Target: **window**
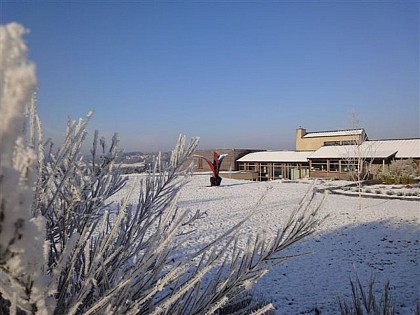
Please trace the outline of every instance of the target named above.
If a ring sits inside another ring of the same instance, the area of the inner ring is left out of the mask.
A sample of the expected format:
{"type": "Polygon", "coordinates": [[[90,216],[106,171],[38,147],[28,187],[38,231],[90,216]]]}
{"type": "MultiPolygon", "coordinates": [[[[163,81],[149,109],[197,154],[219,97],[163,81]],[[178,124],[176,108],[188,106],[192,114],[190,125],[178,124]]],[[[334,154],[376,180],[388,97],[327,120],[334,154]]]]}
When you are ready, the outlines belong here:
{"type": "Polygon", "coordinates": [[[329,164],[329,171],[332,172],[338,172],[339,170],[339,161],[330,161],[329,164]]]}
{"type": "Polygon", "coordinates": [[[347,141],[342,141],[342,143],[340,144],[345,145],[356,145],[357,143],[357,141],[355,140],[345,140],[347,141]]]}
{"type": "Polygon", "coordinates": [[[342,162],[341,167],[341,172],[352,172],[357,171],[358,167],[357,168],[357,164],[351,164],[342,162]]]}
{"type": "Polygon", "coordinates": [[[320,161],[312,162],[312,169],[310,170],[315,171],[325,171],[326,173],[327,169],[327,161],[322,161],[324,160],[320,161]]]}
{"type": "Polygon", "coordinates": [[[325,141],[324,144],[325,146],[329,146],[340,145],[340,141],[325,141]]]}
{"type": "Polygon", "coordinates": [[[256,171],[256,168],[255,163],[241,162],[239,164],[239,170],[242,171],[256,171]]]}
{"type": "Polygon", "coordinates": [[[282,176],[282,170],[281,165],[277,164],[276,163],[273,167],[273,175],[275,179],[277,178],[281,178],[282,176]]]}

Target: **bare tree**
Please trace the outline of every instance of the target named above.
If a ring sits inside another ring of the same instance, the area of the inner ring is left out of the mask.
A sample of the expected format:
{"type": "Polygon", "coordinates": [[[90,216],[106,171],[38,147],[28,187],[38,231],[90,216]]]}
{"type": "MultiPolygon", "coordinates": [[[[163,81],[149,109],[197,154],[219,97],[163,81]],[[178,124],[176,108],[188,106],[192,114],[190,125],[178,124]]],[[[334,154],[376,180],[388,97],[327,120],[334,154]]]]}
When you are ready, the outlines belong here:
{"type": "Polygon", "coordinates": [[[348,172],[350,179],[356,182],[358,193],[358,207],[360,211],[362,207],[362,190],[364,182],[370,178],[372,165],[374,161],[375,145],[368,141],[366,142],[359,144],[344,146],[345,150],[343,157],[344,162],[348,172]]]}
{"type": "Polygon", "coordinates": [[[368,140],[364,130],[360,126],[360,120],[359,115],[354,108],[350,108],[349,113],[349,122],[352,129],[361,129],[361,134],[354,139],[354,144],[343,146],[343,152],[342,156],[349,175],[350,179],[356,182],[358,191],[358,207],[360,211],[362,207],[362,190],[364,181],[370,178],[371,168],[374,160],[376,148],[372,142],[366,141],[368,140]]]}

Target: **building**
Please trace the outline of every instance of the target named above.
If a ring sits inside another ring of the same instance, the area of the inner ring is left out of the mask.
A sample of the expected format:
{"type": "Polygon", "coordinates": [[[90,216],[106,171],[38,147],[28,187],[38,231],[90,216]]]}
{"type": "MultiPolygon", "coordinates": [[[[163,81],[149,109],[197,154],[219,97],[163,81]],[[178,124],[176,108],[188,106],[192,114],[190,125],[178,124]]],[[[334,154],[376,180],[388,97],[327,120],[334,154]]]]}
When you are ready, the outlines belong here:
{"type": "Polygon", "coordinates": [[[413,159],[420,170],[420,139],[393,139],[391,140],[368,140],[359,145],[329,146],[324,146],[315,151],[308,157],[309,163],[309,176],[315,178],[328,178],[349,179],[349,172],[358,169],[358,160],[363,160],[365,165],[370,167],[370,173],[373,174],[386,169],[394,159],[413,159]]]}
{"type": "Polygon", "coordinates": [[[318,149],[323,146],[332,146],[343,145],[360,144],[364,141],[368,139],[366,132],[363,128],[357,129],[338,130],[332,131],[328,131],[308,132],[303,128],[297,128],[296,131],[296,151],[314,151],[318,149]]]}
{"type": "MultiPolygon", "coordinates": [[[[394,159],[413,159],[420,170],[420,138],[408,139],[369,140],[364,128],[343,130],[308,132],[303,128],[297,128],[296,133],[296,151],[270,151],[235,149],[227,150],[215,150],[220,154],[228,154],[222,164],[221,171],[229,171],[228,177],[263,181],[277,179],[296,179],[308,177],[315,178],[326,178],[349,179],[349,173],[357,169],[360,159],[363,158],[364,164],[370,166],[370,173],[376,173],[387,168],[394,159]]],[[[207,163],[202,159],[194,157],[194,171],[210,171],[207,163]]],[[[196,155],[201,155],[212,161],[214,150],[196,151],[196,155]]]]}
{"type": "Polygon", "coordinates": [[[257,179],[260,181],[264,181],[276,179],[297,179],[309,176],[309,167],[308,156],[313,152],[279,151],[264,151],[262,152],[258,152],[250,153],[237,160],[239,169],[240,171],[249,172],[257,172],[257,179]]]}

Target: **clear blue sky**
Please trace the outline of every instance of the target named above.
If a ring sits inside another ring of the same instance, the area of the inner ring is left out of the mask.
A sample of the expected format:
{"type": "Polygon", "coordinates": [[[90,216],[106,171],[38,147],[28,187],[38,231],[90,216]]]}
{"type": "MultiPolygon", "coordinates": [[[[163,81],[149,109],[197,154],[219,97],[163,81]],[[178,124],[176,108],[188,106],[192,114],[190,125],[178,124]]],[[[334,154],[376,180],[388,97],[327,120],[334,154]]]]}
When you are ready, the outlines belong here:
{"type": "Polygon", "coordinates": [[[1,0],[1,24],[13,21],[19,22],[31,31],[26,37],[30,51],[29,58],[36,63],[39,83],[38,104],[46,135],[58,140],[65,129],[67,117],[77,118],[85,115],[89,109],[96,109],[89,129],[98,129],[107,137],[118,131],[124,151],[150,151],[171,149],[180,133],[201,137],[200,149],[231,148],[294,149],[295,128],[301,126],[311,131],[348,128],[348,110],[355,108],[370,138],[419,137],[419,2],[407,0],[397,1],[326,1],[215,2],[179,2],[95,1],[38,2],[1,0]]]}

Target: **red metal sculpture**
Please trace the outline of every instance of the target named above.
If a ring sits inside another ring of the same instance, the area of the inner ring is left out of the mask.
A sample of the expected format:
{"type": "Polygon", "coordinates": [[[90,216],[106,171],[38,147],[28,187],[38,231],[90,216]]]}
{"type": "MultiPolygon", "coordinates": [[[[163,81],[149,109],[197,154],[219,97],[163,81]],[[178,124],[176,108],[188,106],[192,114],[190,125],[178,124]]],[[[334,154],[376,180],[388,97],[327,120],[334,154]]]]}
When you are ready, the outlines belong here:
{"type": "Polygon", "coordinates": [[[212,171],[213,175],[210,179],[211,186],[220,186],[222,179],[219,175],[220,167],[221,169],[221,164],[224,158],[228,154],[224,154],[220,155],[215,151],[213,153],[213,162],[204,157],[199,155],[194,155],[196,156],[203,159],[207,162],[209,166],[212,171]]]}

